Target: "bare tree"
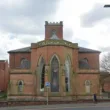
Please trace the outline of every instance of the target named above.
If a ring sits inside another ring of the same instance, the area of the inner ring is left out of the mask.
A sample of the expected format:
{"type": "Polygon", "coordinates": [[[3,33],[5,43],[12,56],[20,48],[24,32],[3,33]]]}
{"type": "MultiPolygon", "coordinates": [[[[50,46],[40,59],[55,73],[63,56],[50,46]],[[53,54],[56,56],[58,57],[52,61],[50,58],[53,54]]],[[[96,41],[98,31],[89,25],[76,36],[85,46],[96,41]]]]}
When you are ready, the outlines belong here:
{"type": "Polygon", "coordinates": [[[106,72],[110,72],[110,53],[109,53],[105,55],[104,55],[101,61],[101,69],[106,72]]]}

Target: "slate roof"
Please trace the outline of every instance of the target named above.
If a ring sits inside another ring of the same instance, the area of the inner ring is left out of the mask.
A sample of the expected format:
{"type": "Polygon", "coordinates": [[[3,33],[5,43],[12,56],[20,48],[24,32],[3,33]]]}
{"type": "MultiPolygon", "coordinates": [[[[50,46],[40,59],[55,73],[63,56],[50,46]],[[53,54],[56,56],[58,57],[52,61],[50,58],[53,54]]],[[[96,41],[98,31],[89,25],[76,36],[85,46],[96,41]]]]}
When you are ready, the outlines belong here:
{"type": "MultiPolygon", "coordinates": [[[[31,52],[31,47],[26,47],[24,48],[17,49],[13,50],[7,52],[10,53],[20,53],[18,52],[22,53],[26,53],[24,52],[29,53],[31,52]]],[[[79,47],[79,53],[100,53],[100,51],[95,50],[82,47],[79,47]]]]}
{"type": "Polygon", "coordinates": [[[31,51],[31,47],[26,47],[24,48],[17,49],[13,50],[7,52],[10,53],[20,53],[18,52],[23,53],[30,53],[31,51]]]}
{"type": "Polygon", "coordinates": [[[87,53],[85,52],[90,53],[100,53],[100,51],[95,50],[87,48],[81,47],[79,47],[79,52],[82,53],[87,53]]]}
{"type": "Polygon", "coordinates": [[[0,62],[5,62],[7,60],[0,60],[0,62]]]}

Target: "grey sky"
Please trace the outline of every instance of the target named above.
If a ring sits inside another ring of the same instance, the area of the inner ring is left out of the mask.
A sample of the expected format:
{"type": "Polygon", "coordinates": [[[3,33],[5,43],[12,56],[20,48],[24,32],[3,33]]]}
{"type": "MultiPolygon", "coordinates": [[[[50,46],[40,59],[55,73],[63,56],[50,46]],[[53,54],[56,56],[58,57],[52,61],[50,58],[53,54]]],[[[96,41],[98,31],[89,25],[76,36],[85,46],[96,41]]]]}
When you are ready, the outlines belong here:
{"type": "Polygon", "coordinates": [[[19,3],[17,0],[14,1],[17,1],[13,4],[4,4],[0,5],[0,28],[3,32],[4,31],[15,34],[43,34],[44,25],[44,21],[49,19],[53,19],[52,18],[56,12],[57,8],[57,3],[58,5],[59,0],[21,0],[23,1],[19,3]]]}
{"type": "Polygon", "coordinates": [[[101,21],[102,20],[107,19],[105,18],[110,18],[110,9],[108,8],[103,8],[104,4],[102,4],[98,3],[100,4],[95,4],[93,8],[88,12],[81,16],[81,25],[85,27],[90,27],[95,25],[96,23],[101,21]]]}
{"type": "Polygon", "coordinates": [[[90,1],[86,0],[80,1],[82,0],[73,1],[75,0],[22,0],[2,0],[2,2],[0,2],[0,59],[8,59],[9,57],[7,53],[7,51],[11,50],[28,46],[30,46],[31,43],[36,42],[37,42],[44,39],[45,35],[45,29],[44,24],[45,26],[45,21],[54,22],[56,22],[63,21],[64,27],[63,36],[64,34],[64,39],[68,40],[72,42],[79,43],[79,46],[83,46],[89,48],[102,50],[102,48],[99,48],[104,46],[108,49],[104,49],[107,51],[110,46],[110,42],[109,44],[110,38],[110,32],[109,30],[110,26],[107,24],[110,24],[110,9],[104,9],[102,5],[107,4],[106,0],[100,1],[102,0],[94,0],[90,1]],[[100,36],[100,40],[99,42],[99,38],[100,36]]]}

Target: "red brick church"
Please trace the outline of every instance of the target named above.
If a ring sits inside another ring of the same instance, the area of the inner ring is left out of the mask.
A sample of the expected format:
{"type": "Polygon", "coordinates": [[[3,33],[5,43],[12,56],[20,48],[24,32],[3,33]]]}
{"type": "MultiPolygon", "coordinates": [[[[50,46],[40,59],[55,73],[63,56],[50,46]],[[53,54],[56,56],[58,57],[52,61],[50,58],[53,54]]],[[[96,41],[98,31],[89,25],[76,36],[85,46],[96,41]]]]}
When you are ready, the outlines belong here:
{"type": "Polygon", "coordinates": [[[31,43],[31,46],[14,50],[9,51],[9,59],[10,65],[9,76],[10,78],[8,90],[8,98],[38,98],[45,98],[45,97],[47,93],[47,89],[45,85],[45,81],[50,83],[50,87],[48,89],[49,97],[53,97],[53,98],[57,97],[61,100],[61,97],[68,97],[68,99],[71,99],[71,96],[78,95],[80,99],[80,96],[91,95],[94,93],[100,94],[99,79],[99,74],[100,76],[99,67],[99,56],[100,52],[99,51],[86,48],[78,46],[78,43],[74,43],[64,40],[63,35],[63,22],[55,23],[50,23],[46,21],[45,24],[45,31],[44,40],[36,43],[31,43]]]}

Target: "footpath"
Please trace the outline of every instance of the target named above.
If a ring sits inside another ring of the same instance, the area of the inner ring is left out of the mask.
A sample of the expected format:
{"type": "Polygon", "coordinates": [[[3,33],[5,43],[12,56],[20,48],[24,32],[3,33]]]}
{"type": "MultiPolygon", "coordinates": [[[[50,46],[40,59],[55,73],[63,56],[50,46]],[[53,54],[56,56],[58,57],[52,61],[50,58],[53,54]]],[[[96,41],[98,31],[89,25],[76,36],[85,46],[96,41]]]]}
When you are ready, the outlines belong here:
{"type": "Polygon", "coordinates": [[[68,107],[83,107],[92,106],[90,107],[94,106],[98,107],[97,106],[103,107],[104,106],[105,107],[110,106],[110,102],[101,102],[96,104],[94,103],[78,103],[74,104],[76,103],[72,104],[61,104],[47,105],[43,105],[29,106],[23,106],[9,107],[1,107],[0,110],[29,110],[34,109],[38,110],[36,109],[41,110],[49,110],[50,108],[54,108],[54,109],[65,107],[63,108],[68,107]]]}

